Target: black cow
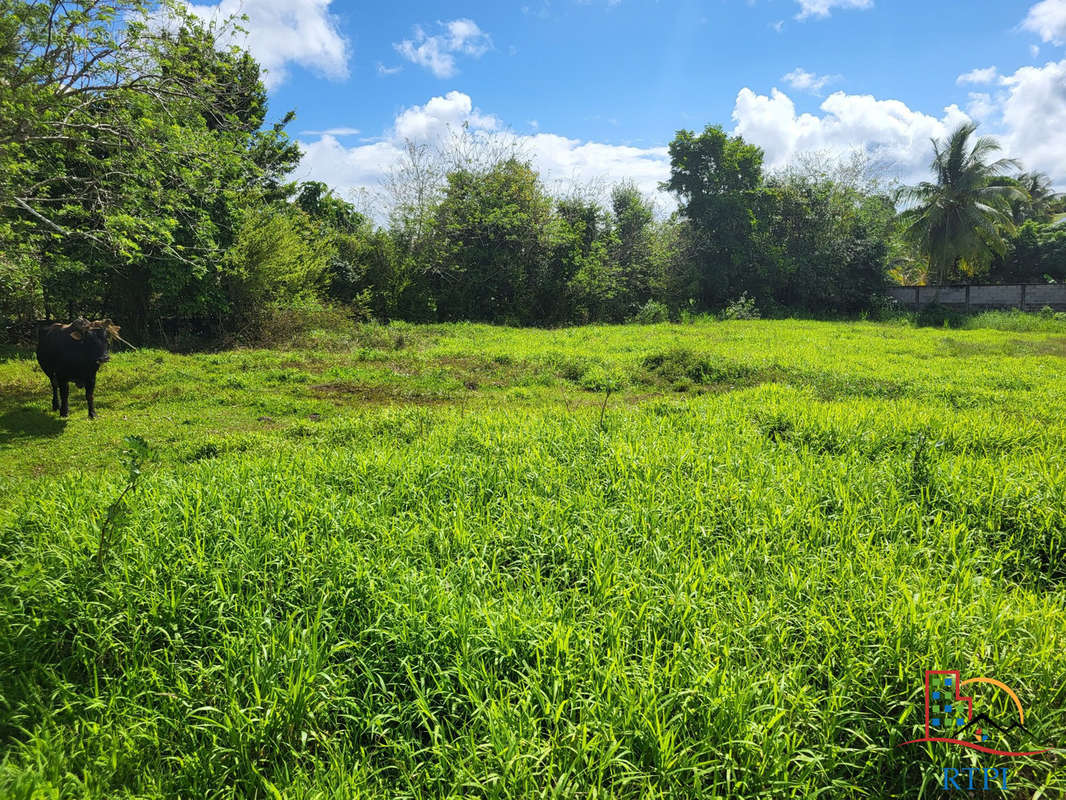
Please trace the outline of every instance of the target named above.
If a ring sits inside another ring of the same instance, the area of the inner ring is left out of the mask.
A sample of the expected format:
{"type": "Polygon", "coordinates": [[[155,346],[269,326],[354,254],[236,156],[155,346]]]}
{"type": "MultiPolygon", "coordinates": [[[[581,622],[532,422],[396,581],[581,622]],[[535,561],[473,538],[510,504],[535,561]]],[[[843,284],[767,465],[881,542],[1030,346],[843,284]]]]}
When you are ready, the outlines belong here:
{"type": "Polygon", "coordinates": [[[68,417],[69,381],[73,381],[78,387],[85,389],[89,419],[95,418],[94,393],[97,372],[100,366],[110,360],[109,349],[110,342],[116,338],[120,329],[109,319],[90,322],[82,317],[67,325],[56,323],[41,328],[38,333],[37,360],[44,372],[50,379],[53,397],[52,410],[60,412],[61,417],[68,417]]]}

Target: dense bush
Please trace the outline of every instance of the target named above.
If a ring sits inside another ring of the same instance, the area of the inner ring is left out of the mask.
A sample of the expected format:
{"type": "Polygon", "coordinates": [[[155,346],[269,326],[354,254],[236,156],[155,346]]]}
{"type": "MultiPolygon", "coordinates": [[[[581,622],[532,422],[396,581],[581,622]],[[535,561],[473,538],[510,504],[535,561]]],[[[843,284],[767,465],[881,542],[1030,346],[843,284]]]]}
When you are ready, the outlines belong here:
{"type": "Polygon", "coordinates": [[[633,321],[639,324],[652,324],[666,322],[669,320],[669,310],[666,305],[658,301],[650,300],[640,309],[634,317],[633,321]]]}
{"type": "Polygon", "coordinates": [[[1049,279],[1058,282],[1066,282],[1066,224],[1055,225],[1043,224],[1030,220],[1021,226],[1016,237],[1009,240],[1006,254],[994,262],[991,274],[993,279],[1006,283],[1046,283],[1049,279]]]}

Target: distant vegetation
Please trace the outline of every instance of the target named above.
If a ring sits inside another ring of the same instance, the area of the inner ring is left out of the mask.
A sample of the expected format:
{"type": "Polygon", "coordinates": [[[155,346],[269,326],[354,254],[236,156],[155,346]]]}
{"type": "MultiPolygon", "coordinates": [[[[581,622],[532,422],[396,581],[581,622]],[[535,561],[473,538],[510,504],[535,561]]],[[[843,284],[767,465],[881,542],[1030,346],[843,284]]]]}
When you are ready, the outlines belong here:
{"type": "Polygon", "coordinates": [[[663,219],[632,184],[622,183],[606,194],[575,185],[550,194],[526,157],[502,138],[461,130],[440,149],[410,144],[369,217],[321,184],[289,181],[301,153],[284,131],[291,114],[271,123],[258,66],[247,53],[220,45],[227,26],[208,28],[177,4],[0,1],[0,31],[11,46],[0,48],[0,315],[10,319],[112,317],[135,339],[165,342],[186,334],[262,339],[281,320],[339,310],[358,319],[471,320],[545,326],[719,311],[743,297],[762,313],[853,313],[877,308],[885,281],[1066,280],[1066,228],[1048,224],[1064,207],[1043,175],[1016,172],[1017,164],[989,160],[996,146],[966,126],[937,148],[934,179],[902,196],[859,160],[807,158],[778,173],[765,171],[762,150],[711,125],[700,134],[681,130],[669,145],[672,172],[663,187],[677,199],[676,212],[663,219]]]}

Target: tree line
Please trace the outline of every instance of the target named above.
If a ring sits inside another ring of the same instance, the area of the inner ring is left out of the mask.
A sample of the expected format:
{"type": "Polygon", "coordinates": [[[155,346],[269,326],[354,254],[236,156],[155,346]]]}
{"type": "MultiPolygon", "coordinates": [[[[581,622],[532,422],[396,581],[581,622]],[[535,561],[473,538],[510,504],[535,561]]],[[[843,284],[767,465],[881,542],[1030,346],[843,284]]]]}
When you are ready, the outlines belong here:
{"type": "Polygon", "coordinates": [[[1016,162],[992,159],[997,145],[965,126],[935,150],[934,180],[903,191],[872,176],[860,158],[828,164],[812,158],[771,173],[759,148],[713,125],[698,133],[680,130],[669,146],[670,175],[661,188],[677,199],[675,211],[666,217],[630,182],[601,193],[578,187],[552,193],[512,139],[462,129],[443,147],[409,145],[384,186],[380,215],[367,215],[320,183],[290,180],[301,153],[285,132],[291,113],[271,123],[258,64],[242,49],[223,45],[233,22],[208,26],[175,3],[0,0],[0,316],[22,319],[110,315],[143,339],[175,319],[211,332],[257,331],[279,310],[335,304],[360,317],[425,321],[473,320],[530,325],[612,322],[757,306],[766,312],[851,313],[875,306],[886,281],[1066,280],[1066,227],[1051,224],[1064,207],[1045,176],[1021,172],[1016,162]]]}

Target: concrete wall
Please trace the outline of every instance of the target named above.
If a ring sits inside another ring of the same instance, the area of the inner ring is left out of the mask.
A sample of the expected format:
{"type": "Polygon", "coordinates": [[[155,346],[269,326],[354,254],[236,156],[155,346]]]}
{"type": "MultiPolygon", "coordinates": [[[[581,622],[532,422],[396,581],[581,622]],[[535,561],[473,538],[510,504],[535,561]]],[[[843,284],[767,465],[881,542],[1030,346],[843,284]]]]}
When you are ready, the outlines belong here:
{"type": "Polygon", "coordinates": [[[905,307],[919,308],[935,302],[952,308],[973,310],[1019,308],[1026,311],[1038,311],[1048,305],[1056,311],[1066,311],[1066,284],[1016,284],[1012,285],[984,285],[928,287],[890,287],[886,292],[905,307]]]}

